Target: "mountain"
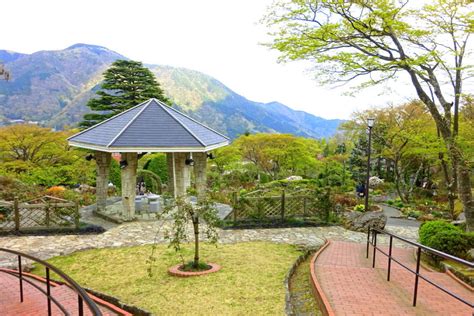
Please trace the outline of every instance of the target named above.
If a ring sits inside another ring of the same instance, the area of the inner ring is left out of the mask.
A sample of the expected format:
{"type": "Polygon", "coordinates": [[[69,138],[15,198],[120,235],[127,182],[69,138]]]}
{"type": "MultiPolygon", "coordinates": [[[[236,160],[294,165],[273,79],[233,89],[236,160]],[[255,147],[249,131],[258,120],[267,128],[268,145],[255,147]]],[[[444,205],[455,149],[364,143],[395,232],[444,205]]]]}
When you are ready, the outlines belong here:
{"type": "MultiPolygon", "coordinates": [[[[76,44],[63,50],[51,51],[41,51],[30,54],[22,54],[0,49],[0,60],[11,73],[12,79],[8,82],[0,81],[0,121],[6,122],[16,119],[21,119],[59,128],[76,125],[88,110],[85,105],[99,87],[103,73],[114,60],[128,58],[104,47],[84,44],[76,44]]],[[[145,65],[154,73],[169,97],[180,110],[233,138],[245,132],[264,132],[287,133],[308,137],[318,138],[332,136],[342,120],[327,120],[302,111],[296,111],[278,102],[262,103],[251,101],[236,93],[216,79],[202,73],[189,69],[158,65],[145,65]]]]}

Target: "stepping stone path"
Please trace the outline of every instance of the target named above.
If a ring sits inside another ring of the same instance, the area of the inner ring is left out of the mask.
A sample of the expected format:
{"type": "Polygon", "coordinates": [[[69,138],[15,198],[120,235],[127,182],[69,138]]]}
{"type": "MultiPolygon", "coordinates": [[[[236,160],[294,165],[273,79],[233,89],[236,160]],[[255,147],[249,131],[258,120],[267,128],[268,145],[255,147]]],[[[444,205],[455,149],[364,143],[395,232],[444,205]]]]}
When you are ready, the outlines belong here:
{"type": "MultiPolygon", "coordinates": [[[[474,311],[470,307],[446,294],[423,280],[419,280],[417,307],[412,306],[414,282],[415,276],[392,261],[391,282],[387,282],[387,258],[377,251],[376,258],[376,267],[372,269],[372,257],[366,258],[366,248],[365,244],[343,241],[332,241],[316,260],[315,265],[316,277],[333,310],[336,315],[472,315],[474,311]]],[[[474,293],[453,280],[446,273],[432,272],[422,268],[419,273],[471,302],[474,300],[474,293]]],[[[401,248],[393,248],[393,256],[414,270],[416,265],[413,249],[401,248]]]]}

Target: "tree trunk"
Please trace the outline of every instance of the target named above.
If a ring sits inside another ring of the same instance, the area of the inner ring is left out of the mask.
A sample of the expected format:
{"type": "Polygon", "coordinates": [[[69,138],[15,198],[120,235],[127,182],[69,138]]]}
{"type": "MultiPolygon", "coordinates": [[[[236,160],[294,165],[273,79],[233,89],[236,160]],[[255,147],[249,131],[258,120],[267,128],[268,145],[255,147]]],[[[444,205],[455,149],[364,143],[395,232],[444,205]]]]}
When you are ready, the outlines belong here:
{"type": "MultiPolygon", "coordinates": [[[[417,72],[407,67],[406,69],[416,90],[418,96],[427,107],[433,118],[447,147],[448,156],[457,168],[457,187],[460,199],[463,205],[463,209],[466,219],[466,231],[474,231],[474,201],[472,200],[472,196],[469,167],[456,143],[451,131],[450,117],[451,115],[450,108],[444,113],[445,117],[441,115],[436,105],[425,92],[418,78],[417,72]]],[[[441,105],[445,108],[445,103],[441,105]]],[[[434,91],[436,92],[440,93],[440,91],[434,91]]]]}
{"type": "Polygon", "coordinates": [[[194,268],[198,268],[199,266],[199,218],[193,216],[193,220],[194,240],[195,249],[194,254],[194,259],[193,264],[194,268]]]}
{"type": "MultiPolygon", "coordinates": [[[[445,159],[444,160],[444,155],[443,153],[439,153],[438,157],[440,161],[443,172],[444,180],[445,178],[445,183],[448,193],[448,199],[449,211],[453,220],[454,218],[454,209],[456,196],[456,192],[454,184],[454,180],[450,175],[448,170],[448,166],[445,159]]],[[[455,171],[457,170],[453,169],[453,173],[457,172],[455,171]]]]}
{"type": "Polygon", "coordinates": [[[420,173],[423,169],[424,163],[422,162],[417,170],[413,179],[412,183],[410,183],[410,186],[408,191],[406,194],[406,198],[407,202],[409,202],[411,198],[413,191],[417,181],[418,181],[419,175],[420,173]]]}
{"type": "Polygon", "coordinates": [[[407,203],[406,198],[405,200],[404,190],[402,187],[403,183],[401,177],[401,173],[399,169],[398,163],[398,159],[395,159],[394,161],[394,165],[395,183],[396,190],[399,197],[402,201],[402,202],[407,203]]]}
{"type": "Polygon", "coordinates": [[[465,214],[466,220],[466,231],[474,231],[474,202],[472,198],[472,195],[470,179],[470,169],[465,160],[460,160],[458,163],[458,187],[459,197],[463,205],[463,210],[465,214]]]}
{"type": "Polygon", "coordinates": [[[465,215],[466,219],[466,231],[474,231],[474,202],[472,198],[472,193],[470,177],[470,169],[468,164],[464,158],[462,154],[460,149],[455,142],[452,137],[443,137],[446,143],[447,148],[449,157],[453,161],[453,165],[457,165],[457,190],[459,194],[459,198],[463,205],[463,211],[465,215]]]}

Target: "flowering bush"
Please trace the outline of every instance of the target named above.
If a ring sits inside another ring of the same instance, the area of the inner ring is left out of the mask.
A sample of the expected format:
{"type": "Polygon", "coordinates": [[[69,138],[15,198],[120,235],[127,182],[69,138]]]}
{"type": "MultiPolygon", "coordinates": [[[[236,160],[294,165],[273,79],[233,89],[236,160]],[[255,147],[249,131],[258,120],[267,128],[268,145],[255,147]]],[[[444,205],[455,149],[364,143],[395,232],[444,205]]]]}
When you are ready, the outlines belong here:
{"type": "Polygon", "coordinates": [[[62,198],[63,197],[66,190],[64,187],[60,186],[52,186],[46,190],[46,194],[50,196],[58,197],[62,198]]]}
{"type": "Polygon", "coordinates": [[[373,176],[369,178],[369,187],[371,188],[375,188],[384,184],[384,180],[376,176],[373,176]]]}

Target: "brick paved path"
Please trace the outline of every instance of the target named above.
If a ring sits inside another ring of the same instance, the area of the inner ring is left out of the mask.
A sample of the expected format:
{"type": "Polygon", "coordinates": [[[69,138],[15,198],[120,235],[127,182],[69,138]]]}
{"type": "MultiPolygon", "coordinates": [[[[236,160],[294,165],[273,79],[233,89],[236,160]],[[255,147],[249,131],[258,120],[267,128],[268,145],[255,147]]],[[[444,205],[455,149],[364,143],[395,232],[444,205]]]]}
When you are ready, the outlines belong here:
{"type": "MultiPolygon", "coordinates": [[[[471,308],[439,290],[421,279],[419,283],[417,307],[412,306],[414,280],[415,276],[392,261],[391,281],[387,283],[387,258],[378,252],[376,256],[376,268],[372,269],[372,253],[366,260],[365,244],[341,241],[332,241],[316,260],[315,267],[316,276],[336,315],[473,315],[471,308]]],[[[420,272],[426,277],[456,293],[469,301],[474,301],[474,293],[463,287],[444,273],[430,272],[422,268],[420,272]]],[[[416,264],[412,249],[393,248],[393,256],[414,269],[416,264]]]]}
{"type": "MultiPolygon", "coordinates": [[[[24,294],[24,302],[20,303],[19,292],[19,281],[17,277],[8,274],[0,271],[0,315],[5,316],[16,316],[47,315],[47,300],[46,296],[27,282],[23,282],[24,294]]],[[[78,315],[78,303],[77,294],[67,286],[58,285],[51,287],[51,295],[72,315],[78,315]]],[[[98,305],[104,315],[118,315],[118,314],[101,305],[98,305]]],[[[52,315],[64,315],[58,307],[51,301],[52,311],[52,315]]],[[[25,277],[28,279],[46,291],[46,284],[29,277],[25,277]]],[[[84,302],[84,315],[91,315],[86,304],[84,302]]]]}

